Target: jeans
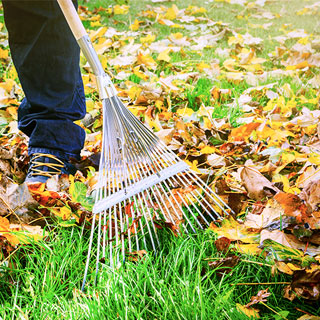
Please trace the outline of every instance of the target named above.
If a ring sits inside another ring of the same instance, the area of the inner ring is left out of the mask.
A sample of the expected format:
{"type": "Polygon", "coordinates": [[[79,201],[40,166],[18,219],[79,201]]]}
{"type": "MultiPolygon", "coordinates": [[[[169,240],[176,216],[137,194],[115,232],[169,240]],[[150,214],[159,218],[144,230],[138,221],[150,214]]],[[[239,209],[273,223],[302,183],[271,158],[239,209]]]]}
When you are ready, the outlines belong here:
{"type": "MultiPolygon", "coordinates": [[[[9,35],[9,44],[13,61],[19,77],[25,96],[18,109],[18,126],[20,130],[29,136],[29,155],[36,153],[49,153],[67,161],[71,158],[79,159],[81,150],[84,144],[85,132],[80,126],[76,125],[74,121],[81,119],[85,116],[86,111],[84,89],[79,65],[80,49],[68,26],[56,0],[2,0],[4,11],[5,22],[9,35]]],[[[76,0],[73,5],[77,6],[76,0]]]]}

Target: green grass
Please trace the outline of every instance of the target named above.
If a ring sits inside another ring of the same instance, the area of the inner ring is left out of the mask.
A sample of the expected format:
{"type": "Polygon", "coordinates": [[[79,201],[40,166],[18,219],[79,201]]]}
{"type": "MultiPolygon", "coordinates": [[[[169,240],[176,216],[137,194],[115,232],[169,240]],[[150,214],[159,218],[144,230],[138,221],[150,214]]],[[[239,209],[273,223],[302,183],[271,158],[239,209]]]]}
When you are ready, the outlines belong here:
{"type": "MultiPolygon", "coordinates": [[[[87,285],[85,294],[80,293],[79,289],[81,285],[88,244],[87,230],[82,237],[82,228],[65,229],[61,228],[50,234],[48,241],[33,245],[27,245],[20,248],[13,261],[13,265],[6,270],[2,265],[0,283],[0,302],[2,306],[0,313],[1,319],[83,319],[248,319],[236,309],[236,303],[245,304],[249,302],[252,295],[256,295],[259,290],[269,287],[271,295],[268,299],[268,305],[277,312],[289,310],[288,319],[296,319],[301,313],[295,310],[295,307],[317,314],[320,310],[316,305],[305,304],[301,301],[290,302],[281,297],[283,285],[269,285],[237,286],[237,283],[251,283],[289,281],[285,275],[271,276],[271,267],[258,265],[254,261],[264,261],[260,258],[246,257],[247,261],[241,261],[230,273],[220,277],[214,269],[209,268],[207,259],[220,257],[214,246],[214,233],[207,231],[191,236],[176,237],[166,234],[163,240],[163,249],[155,256],[149,253],[143,261],[135,263],[129,262],[117,269],[106,267],[100,271],[97,286],[93,287],[95,261],[91,261],[87,285]]],[[[264,319],[276,319],[276,314],[263,306],[259,306],[264,319]]]]}
{"type": "MultiPolygon", "coordinates": [[[[207,231],[201,231],[196,235],[184,236],[177,238],[170,234],[162,234],[162,249],[154,256],[150,251],[143,261],[135,263],[129,261],[118,269],[100,268],[97,286],[93,286],[95,275],[95,262],[93,258],[90,264],[87,285],[84,295],[80,291],[88,246],[89,232],[76,227],[66,229],[58,227],[50,235],[46,241],[21,247],[12,257],[9,265],[1,262],[0,271],[0,319],[159,319],[249,319],[235,308],[237,303],[244,305],[260,290],[268,287],[271,293],[267,305],[276,312],[260,305],[262,319],[282,319],[275,312],[279,313],[288,311],[287,319],[295,319],[303,314],[296,309],[299,308],[315,315],[320,313],[320,304],[310,304],[298,299],[292,302],[283,298],[283,285],[236,285],[240,283],[254,283],[290,281],[290,277],[281,274],[272,276],[270,267],[254,263],[264,261],[263,257],[243,256],[238,264],[231,272],[220,277],[215,270],[208,267],[208,258],[215,259],[220,257],[214,246],[215,235],[207,231]]],[[[225,89],[232,89],[232,100],[214,105],[213,118],[228,118],[232,126],[237,126],[237,119],[241,114],[241,110],[236,106],[231,109],[227,104],[237,99],[245,89],[250,87],[245,81],[235,84],[222,79],[214,80],[200,78],[194,83],[194,87],[185,92],[190,107],[196,110],[200,107],[196,99],[200,97],[202,103],[210,105],[210,89],[214,86],[225,89]]],[[[276,13],[285,5],[287,13],[278,19],[272,20],[273,24],[268,32],[258,29],[248,29],[252,35],[266,39],[279,33],[279,28],[292,17],[293,28],[303,28],[310,32],[318,33],[319,22],[317,16],[294,16],[295,9],[311,2],[292,0],[289,5],[285,2],[267,4],[267,8],[276,13]]],[[[180,1],[173,2],[181,9],[191,4],[208,8],[208,14],[213,20],[227,22],[239,32],[247,31],[246,19],[237,19],[238,15],[248,16],[248,12],[244,7],[221,3],[190,0],[180,1]]],[[[104,16],[104,23],[112,27],[117,22],[117,30],[127,30],[129,26],[150,1],[144,0],[138,1],[128,1],[131,6],[128,16],[104,16]]],[[[173,53],[171,64],[182,62],[196,64],[202,61],[209,62],[215,58],[215,48],[204,50],[203,54],[188,51],[185,56],[173,53]]],[[[173,32],[188,33],[183,30],[175,30],[165,26],[152,29],[159,39],[166,37],[173,32]]],[[[290,78],[280,79],[278,87],[288,82],[296,93],[303,85],[290,78]]],[[[91,0],[85,3],[80,0],[80,4],[86,5],[92,8],[106,5],[105,0],[91,0]]],[[[262,51],[262,57],[274,49],[275,43],[271,40],[265,42],[262,51]]],[[[164,64],[162,69],[166,75],[172,73],[171,68],[164,64]]],[[[128,79],[139,84],[141,79],[133,75],[128,79]]],[[[219,43],[219,47],[228,47],[224,40],[219,43]]],[[[251,23],[259,23],[261,21],[248,17],[251,23]]],[[[163,5],[172,6],[171,1],[163,5]]],[[[5,70],[1,66],[0,75],[5,70]]],[[[275,82],[269,79],[266,83],[275,82]]]]}

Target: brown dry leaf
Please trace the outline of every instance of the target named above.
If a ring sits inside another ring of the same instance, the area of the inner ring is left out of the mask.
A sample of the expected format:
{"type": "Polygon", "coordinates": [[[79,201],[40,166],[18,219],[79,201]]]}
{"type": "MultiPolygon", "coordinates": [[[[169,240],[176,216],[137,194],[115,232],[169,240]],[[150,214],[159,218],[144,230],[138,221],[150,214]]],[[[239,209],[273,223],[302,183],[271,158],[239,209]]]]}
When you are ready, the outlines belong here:
{"type": "Polygon", "coordinates": [[[261,302],[265,302],[268,300],[266,299],[269,295],[270,297],[270,292],[268,292],[268,288],[264,290],[260,290],[256,296],[251,297],[251,302],[250,302],[244,307],[248,307],[247,308],[255,304],[257,304],[261,302]]]}
{"type": "Polygon", "coordinates": [[[133,261],[136,262],[142,260],[143,260],[144,256],[148,253],[147,252],[146,250],[140,250],[138,251],[130,252],[128,258],[129,261],[133,261]]]}
{"type": "Polygon", "coordinates": [[[233,255],[230,256],[209,262],[208,263],[209,267],[213,269],[216,269],[217,275],[222,276],[225,274],[230,273],[235,266],[237,265],[240,260],[239,256],[233,255]]]}
{"type": "Polygon", "coordinates": [[[277,188],[254,167],[246,166],[241,170],[240,176],[243,184],[247,191],[250,198],[257,200],[261,200],[273,194],[273,195],[281,191],[277,188]]]}
{"type": "Polygon", "coordinates": [[[244,223],[247,228],[257,229],[261,229],[269,227],[275,222],[278,222],[285,214],[284,210],[280,204],[274,199],[269,199],[268,202],[265,207],[261,213],[262,214],[255,214],[251,213],[251,212],[247,214],[246,219],[244,223]]]}
{"type": "Polygon", "coordinates": [[[1,192],[0,197],[0,201],[1,203],[0,208],[6,211],[1,211],[3,212],[12,213],[13,210],[18,217],[27,223],[30,210],[31,210],[38,206],[38,204],[33,198],[29,191],[27,184],[23,184],[19,185],[11,182],[7,186],[5,191],[1,192]]]}
{"type": "Polygon", "coordinates": [[[305,201],[307,205],[311,210],[312,211],[317,211],[319,210],[320,202],[320,180],[315,180],[317,181],[312,181],[304,188],[303,189],[299,195],[300,198],[305,201]]]}
{"type": "Polygon", "coordinates": [[[285,292],[284,297],[292,301],[297,297],[300,297],[309,300],[315,301],[320,299],[320,266],[317,265],[312,271],[304,270],[294,272],[293,279],[291,284],[285,288],[285,292]]]}
{"type": "Polygon", "coordinates": [[[169,129],[162,129],[159,131],[155,133],[164,143],[168,145],[171,141],[173,136],[174,130],[173,128],[169,129]]]}
{"type": "Polygon", "coordinates": [[[315,256],[320,254],[320,247],[305,243],[300,241],[293,235],[284,233],[283,231],[277,230],[270,231],[265,229],[261,231],[260,244],[263,245],[264,241],[268,239],[272,240],[280,244],[292,249],[299,250],[302,254],[303,252],[311,256],[315,256]]]}
{"type": "Polygon", "coordinates": [[[226,237],[222,237],[220,238],[215,241],[215,245],[218,251],[221,252],[227,252],[231,243],[231,240],[226,237]]]}

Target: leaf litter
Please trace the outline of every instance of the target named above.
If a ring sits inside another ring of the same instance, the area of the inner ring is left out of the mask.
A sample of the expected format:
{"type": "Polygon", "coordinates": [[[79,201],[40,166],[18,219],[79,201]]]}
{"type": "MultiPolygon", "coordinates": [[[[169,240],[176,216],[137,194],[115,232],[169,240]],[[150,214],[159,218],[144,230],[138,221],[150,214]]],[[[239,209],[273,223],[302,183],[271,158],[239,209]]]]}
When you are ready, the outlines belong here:
{"type": "MultiPolygon", "coordinates": [[[[291,300],[298,296],[310,300],[319,300],[320,244],[320,160],[319,93],[320,39],[317,34],[285,24],[267,39],[256,35],[256,30],[270,30],[285,13],[271,12],[265,1],[227,0],[214,1],[213,7],[219,9],[223,5],[242,7],[235,18],[248,20],[247,28],[236,28],[229,22],[215,21],[209,17],[207,8],[195,6],[179,7],[172,2],[155,0],[152,5],[147,5],[129,25],[120,19],[127,19],[130,5],[117,5],[91,10],[85,6],[79,6],[81,19],[90,22],[89,33],[104,67],[112,78],[123,101],[134,114],[159,136],[161,140],[209,183],[236,213],[238,217],[226,217],[217,223],[212,223],[209,229],[218,236],[217,248],[224,253],[230,251],[263,256],[279,271],[292,276],[292,282],[285,290],[284,296],[291,300]],[[165,34],[155,32],[155,28],[166,29],[165,34]],[[113,24],[111,28],[105,21],[109,19],[113,24]],[[273,42],[270,50],[267,42],[273,42]]],[[[27,190],[23,182],[28,165],[27,138],[16,129],[17,108],[23,96],[9,53],[5,28],[1,24],[0,63],[8,67],[1,77],[0,90],[0,197],[1,221],[0,240],[3,248],[1,258],[6,258],[16,245],[25,243],[19,233],[27,233],[36,240],[45,238],[42,229],[49,217],[64,227],[84,224],[89,228],[101,145],[101,105],[97,97],[94,77],[85,59],[80,57],[88,107],[86,117],[78,123],[86,129],[87,137],[81,161],[74,164],[79,169],[75,177],[57,177],[27,190]]],[[[210,264],[212,268],[231,270],[240,258],[232,254],[210,264]]],[[[319,2],[313,2],[296,10],[295,16],[306,16],[318,13],[319,2]]],[[[171,221],[159,221],[154,217],[159,228],[169,228],[176,234],[171,221]]],[[[146,252],[131,252],[131,259],[135,261],[143,257],[146,252]]],[[[258,311],[251,311],[249,316],[258,317],[258,311]]],[[[174,215],[177,222],[180,218],[179,213],[174,215]]],[[[251,303],[242,308],[250,309],[251,303]]],[[[260,297],[267,297],[266,291],[260,297]]]]}

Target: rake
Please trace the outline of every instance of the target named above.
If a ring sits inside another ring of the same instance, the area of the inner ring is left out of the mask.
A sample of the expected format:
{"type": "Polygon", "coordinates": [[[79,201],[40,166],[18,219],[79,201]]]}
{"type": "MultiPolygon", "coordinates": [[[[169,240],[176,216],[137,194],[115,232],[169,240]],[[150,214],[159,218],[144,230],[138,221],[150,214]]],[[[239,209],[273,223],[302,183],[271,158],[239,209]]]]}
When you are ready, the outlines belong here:
{"type": "Polygon", "coordinates": [[[143,125],[125,106],[117,96],[117,92],[109,77],[104,70],[71,0],[57,0],[80,47],[95,74],[99,95],[102,102],[103,124],[102,144],[95,204],[93,210],[92,226],[88,252],[82,287],[84,291],[95,235],[97,230],[96,266],[95,281],[96,284],[100,261],[104,262],[109,258],[111,268],[117,266],[120,262],[124,262],[129,253],[135,252],[139,254],[143,250],[150,249],[156,253],[160,245],[158,230],[161,223],[167,225],[176,233],[196,233],[195,227],[204,228],[223,214],[233,213],[229,206],[180,159],[150,130],[143,125]]]}

